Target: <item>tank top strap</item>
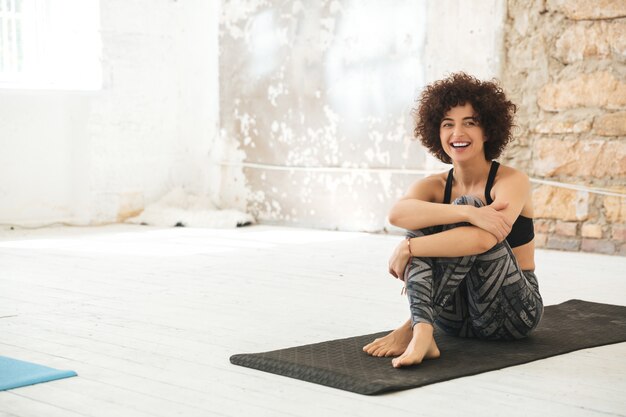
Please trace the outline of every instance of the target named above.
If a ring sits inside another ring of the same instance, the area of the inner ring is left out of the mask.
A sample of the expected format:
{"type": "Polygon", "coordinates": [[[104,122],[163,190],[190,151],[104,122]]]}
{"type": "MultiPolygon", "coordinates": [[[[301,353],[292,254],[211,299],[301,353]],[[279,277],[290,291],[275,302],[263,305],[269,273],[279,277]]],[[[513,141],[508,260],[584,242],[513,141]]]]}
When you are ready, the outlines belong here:
{"type": "Polygon", "coordinates": [[[452,167],[449,171],[446,182],[444,194],[444,199],[443,203],[446,204],[450,204],[451,200],[451,194],[453,178],[453,169],[452,167]]]}
{"type": "Polygon", "coordinates": [[[485,189],[485,200],[487,205],[488,205],[494,202],[490,195],[491,190],[500,164],[496,161],[492,161],[485,189]]]}

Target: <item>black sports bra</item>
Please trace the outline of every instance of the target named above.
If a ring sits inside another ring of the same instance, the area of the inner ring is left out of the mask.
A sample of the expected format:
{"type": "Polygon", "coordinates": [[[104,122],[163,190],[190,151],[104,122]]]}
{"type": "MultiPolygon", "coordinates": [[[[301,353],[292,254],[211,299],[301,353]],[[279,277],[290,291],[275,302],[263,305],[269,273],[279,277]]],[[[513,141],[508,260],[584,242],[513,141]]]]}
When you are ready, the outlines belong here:
{"type": "MultiPolygon", "coordinates": [[[[514,223],[510,232],[506,239],[511,248],[517,247],[532,241],[534,237],[534,228],[533,219],[521,215],[520,214],[514,223]]],[[[500,164],[493,160],[485,189],[485,200],[487,205],[491,204],[493,201],[490,195],[491,189],[493,185],[498,168],[500,164]]],[[[450,169],[446,183],[444,195],[444,204],[450,204],[453,179],[453,169],[450,169]]]]}

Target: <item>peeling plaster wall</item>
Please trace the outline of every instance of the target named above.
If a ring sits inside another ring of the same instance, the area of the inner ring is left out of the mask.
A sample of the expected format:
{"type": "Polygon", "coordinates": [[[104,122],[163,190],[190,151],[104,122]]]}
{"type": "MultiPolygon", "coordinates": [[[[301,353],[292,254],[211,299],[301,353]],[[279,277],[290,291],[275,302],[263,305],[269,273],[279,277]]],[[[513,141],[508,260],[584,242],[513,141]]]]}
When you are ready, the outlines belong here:
{"type": "Polygon", "coordinates": [[[217,30],[219,11],[218,3],[201,0],[174,1],[126,0],[102,0],[100,8],[102,42],[103,88],[94,92],[0,90],[0,223],[30,225],[63,222],[74,224],[95,224],[119,221],[137,212],[175,186],[183,186],[196,192],[217,193],[210,181],[211,168],[209,154],[215,142],[218,122],[217,30]]]}
{"type": "Polygon", "coordinates": [[[221,172],[221,196],[223,203],[250,211],[262,222],[346,230],[383,230],[387,209],[418,177],[388,169],[446,169],[443,165],[426,155],[419,144],[411,140],[413,126],[411,111],[422,85],[452,71],[465,70],[482,77],[498,76],[500,67],[501,36],[505,13],[504,1],[395,1],[391,7],[388,2],[339,0],[319,2],[261,0],[257,1],[227,1],[223,3],[219,32],[220,54],[220,152],[214,155],[224,163],[221,172]]]}

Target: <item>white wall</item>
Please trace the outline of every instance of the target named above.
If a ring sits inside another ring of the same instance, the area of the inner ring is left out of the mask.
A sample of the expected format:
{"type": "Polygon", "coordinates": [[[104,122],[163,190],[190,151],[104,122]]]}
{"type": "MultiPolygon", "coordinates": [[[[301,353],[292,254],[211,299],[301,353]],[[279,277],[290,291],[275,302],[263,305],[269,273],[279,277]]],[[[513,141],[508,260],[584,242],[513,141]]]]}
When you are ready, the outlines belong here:
{"type": "Polygon", "coordinates": [[[424,59],[423,63],[425,67],[425,79],[427,83],[440,79],[453,72],[463,71],[483,79],[489,79],[493,77],[500,77],[504,58],[504,28],[507,12],[506,0],[428,0],[428,7],[427,28],[424,59]]]}
{"type": "Polygon", "coordinates": [[[388,172],[359,171],[363,168],[418,168],[423,165],[424,153],[410,140],[412,127],[410,112],[416,93],[423,83],[423,70],[420,57],[423,53],[426,7],[412,0],[394,1],[392,7],[380,1],[356,1],[312,2],[305,7],[300,0],[274,0],[263,2],[249,2],[247,8],[236,7],[234,3],[225,3],[220,28],[220,125],[224,140],[235,140],[240,153],[224,156],[229,161],[244,158],[247,163],[265,164],[261,167],[245,167],[243,176],[225,175],[223,199],[230,205],[245,201],[248,208],[261,222],[349,230],[381,230],[390,203],[408,187],[413,178],[388,172]]]}
{"type": "Polygon", "coordinates": [[[0,224],[37,225],[59,222],[75,224],[97,224],[117,221],[140,209],[175,186],[184,186],[196,192],[216,193],[209,182],[210,164],[209,154],[216,138],[218,121],[218,60],[217,33],[219,2],[200,0],[170,1],[133,0],[102,0],[100,13],[103,49],[103,89],[95,92],[0,90],[0,224]]]}
{"type": "Polygon", "coordinates": [[[223,159],[228,162],[222,171],[222,201],[250,210],[261,222],[344,230],[382,231],[389,207],[426,171],[446,169],[442,163],[427,155],[419,143],[412,141],[414,127],[411,111],[423,86],[450,73],[463,70],[482,78],[499,76],[503,54],[502,39],[506,8],[506,0],[463,0],[395,1],[392,6],[380,0],[317,2],[304,6],[301,0],[257,0],[244,3],[224,2],[220,24],[220,122],[223,159]]]}
{"type": "MultiPolygon", "coordinates": [[[[290,176],[239,167],[218,167],[219,161],[242,162],[279,141],[271,124],[263,127],[268,135],[247,142],[248,135],[268,120],[269,103],[292,100],[281,109],[286,112],[305,95],[319,98],[318,109],[333,108],[324,91],[308,91],[316,79],[330,75],[314,68],[324,58],[309,52],[315,49],[284,47],[278,57],[303,66],[287,67],[294,74],[304,75],[304,81],[296,77],[281,84],[285,89],[264,91],[263,100],[250,99],[245,113],[233,113],[218,102],[218,43],[232,35],[244,36],[254,29],[255,8],[271,10],[280,2],[228,2],[197,0],[101,0],[101,24],[103,48],[103,89],[96,92],[24,91],[0,90],[0,224],[40,225],[49,223],[94,224],[119,221],[178,185],[209,194],[226,205],[250,209],[263,221],[354,230],[380,230],[387,207],[416,176],[377,174],[316,175],[290,176]],[[294,191],[304,183],[319,184],[324,193],[304,198],[281,185],[287,181],[294,191]],[[218,28],[220,12],[223,26],[220,40],[218,28]],[[246,124],[246,120],[259,121],[259,126],[246,124]]],[[[482,77],[499,76],[502,56],[502,32],[506,9],[505,0],[430,0],[423,18],[416,5],[414,39],[424,40],[381,56],[380,60],[411,59],[421,63],[412,82],[396,83],[398,88],[417,91],[415,81],[428,82],[462,69],[482,77]]],[[[359,125],[367,127],[376,145],[361,155],[350,153],[351,141],[344,141],[343,155],[329,153],[330,165],[373,167],[440,169],[441,164],[423,155],[417,144],[411,142],[410,98],[398,117],[371,114],[381,99],[360,103],[368,115],[359,125]]],[[[334,19],[302,20],[311,23],[321,51],[351,36],[342,24],[343,5],[352,7],[360,4],[347,1],[327,3],[321,15],[334,19]]],[[[240,64],[250,58],[245,54],[233,55],[223,48],[222,71],[223,85],[243,98],[250,93],[245,86],[255,82],[240,64]]],[[[307,117],[292,121],[295,131],[316,133],[321,125],[331,137],[329,151],[340,138],[332,127],[339,124],[311,117],[314,113],[304,106],[301,110],[307,117]]],[[[322,148],[304,139],[301,145],[282,152],[296,162],[322,148]]],[[[300,31],[295,19],[308,11],[300,1],[293,1],[291,10],[280,18],[293,21],[290,28],[300,31]]],[[[288,32],[277,31],[275,35],[280,42],[288,32]]],[[[224,93],[223,98],[233,100],[235,95],[224,93]]],[[[283,77],[283,69],[270,77],[283,77]]],[[[255,49],[245,49],[248,55],[254,55],[255,49]]],[[[249,162],[271,162],[260,159],[249,162]]]]}

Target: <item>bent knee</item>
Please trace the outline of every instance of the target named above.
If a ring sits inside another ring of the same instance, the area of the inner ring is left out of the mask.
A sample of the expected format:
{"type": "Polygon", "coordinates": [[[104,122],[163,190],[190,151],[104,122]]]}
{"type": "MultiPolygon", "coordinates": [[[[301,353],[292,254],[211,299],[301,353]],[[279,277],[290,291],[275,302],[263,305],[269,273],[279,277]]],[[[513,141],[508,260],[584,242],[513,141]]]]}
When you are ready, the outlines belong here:
{"type": "Polygon", "coordinates": [[[454,205],[472,205],[476,207],[481,207],[485,206],[485,203],[479,198],[475,196],[469,195],[462,195],[454,200],[452,203],[454,205]]]}
{"type": "Polygon", "coordinates": [[[434,234],[438,232],[439,231],[437,227],[433,226],[424,228],[420,229],[412,230],[407,230],[405,234],[405,238],[414,238],[421,237],[434,234]]]}

